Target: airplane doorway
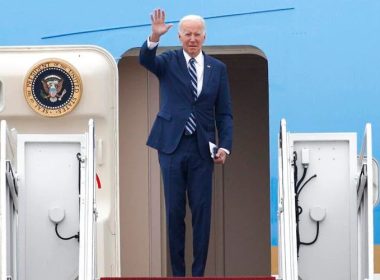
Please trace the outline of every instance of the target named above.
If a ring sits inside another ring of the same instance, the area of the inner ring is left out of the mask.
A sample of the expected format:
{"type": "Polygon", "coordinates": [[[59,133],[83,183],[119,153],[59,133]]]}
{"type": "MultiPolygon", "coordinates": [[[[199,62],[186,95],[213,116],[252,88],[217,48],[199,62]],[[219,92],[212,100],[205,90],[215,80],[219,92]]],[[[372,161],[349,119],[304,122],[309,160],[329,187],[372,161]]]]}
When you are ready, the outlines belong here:
{"type": "MultiPolygon", "coordinates": [[[[215,167],[214,180],[212,229],[206,275],[213,276],[230,276],[271,275],[270,215],[269,146],[268,62],[265,56],[259,49],[249,46],[234,46],[232,47],[206,47],[205,52],[223,61],[227,65],[231,90],[234,119],[234,140],[232,153],[226,165],[215,167]]],[[[123,276],[159,276],[171,275],[167,252],[164,208],[159,166],[156,152],[145,145],[146,139],[159,107],[158,82],[155,76],[138,64],[138,48],[127,52],[119,62],[120,94],[119,99],[120,165],[121,270],[123,276]]],[[[191,231],[187,235],[186,259],[189,267],[191,263],[191,231]]],[[[187,216],[187,221],[192,220],[187,216]]]]}

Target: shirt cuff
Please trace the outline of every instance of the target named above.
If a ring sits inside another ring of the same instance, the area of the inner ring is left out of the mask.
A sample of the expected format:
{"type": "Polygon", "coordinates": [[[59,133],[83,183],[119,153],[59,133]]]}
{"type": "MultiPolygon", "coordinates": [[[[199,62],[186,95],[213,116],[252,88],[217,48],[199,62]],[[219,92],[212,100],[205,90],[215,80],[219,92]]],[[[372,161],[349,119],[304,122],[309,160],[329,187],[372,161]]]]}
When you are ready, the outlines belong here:
{"type": "Polygon", "coordinates": [[[149,37],[148,35],[147,41],[147,45],[148,49],[152,50],[153,49],[160,43],[158,42],[151,42],[149,38],[149,37]]]}
{"type": "Polygon", "coordinates": [[[227,155],[230,155],[230,151],[224,148],[219,148],[221,149],[227,153],[227,155]]]}

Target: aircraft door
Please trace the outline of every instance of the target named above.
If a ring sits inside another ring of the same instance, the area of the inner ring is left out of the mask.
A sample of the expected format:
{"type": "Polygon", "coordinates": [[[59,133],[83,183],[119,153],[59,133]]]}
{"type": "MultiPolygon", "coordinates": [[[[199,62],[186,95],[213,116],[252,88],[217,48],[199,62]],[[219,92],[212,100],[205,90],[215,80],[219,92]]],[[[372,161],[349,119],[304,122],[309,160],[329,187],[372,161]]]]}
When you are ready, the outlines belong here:
{"type": "MultiPolygon", "coordinates": [[[[76,134],[17,134],[17,171],[19,188],[16,206],[18,210],[15,225],[16,231],[10,232],[9,236],[18,242],[18,246],[13,246],[13,254],[17,256],[17,268],[9,279],[25,280],[44,279],[64,280],[68,279],[85,280],[96,280],[96,228],[95,224],[97,215],[95,200],[95,127],[94,120],[89,120],[87,132],[76,134]]],[[[9,254],[0,261],[8,263],[16,259],[9,254]]],[[[10,169],[8,162],[8,182],[11,182],[10,169]]],[[[4,138],[2,133],[1,145],[4,138]]],[[[2,149],[2,160],[4,154],[2,149]]]]}
{"type": "Polygon", "coordinates": [[[6,121],[2,120],[1,123],[1,132],[0,141],[1,145],[0,152],[0,168],[1,172],[0,177],[0,210],[1,214],[0,227],[0,279],[17,279],[17,267],[16,240],[17,226],[18,204],[18,186],[16,176],[16,144],[15,135],[8,130],[6,121]]]}
{"type": "Polygon", "coordinates": [[[279,251],[280,277],[287,280],[291,279],[328,280],[339,279],[362,280],[373,280],[374,274],[374,265],[373,208],[379,198],[379,172],[377,162],[372,156],[372,133],[370,124],[366,125],[361,152],[357,156],[357,133],[292,133],[286,132],[286,122],[282,119],[281,124],[279,143],[279,185],[278,194],[279,204],[278,208],[279,222],[279,251]]]}
{"type": "Polygon", "coordinates": [[[291,174],[290,149],[288,145],[288,134],[286,130],[286,121],[281,119],[279,138],[279,158],[278,162],[279,168],[278,204],[279,244],[278,243],[279,250],[279,273],[280,279],[293,280],[298,280],[297,250],[296,249],[295,207],[293,183],[291,174]]]}

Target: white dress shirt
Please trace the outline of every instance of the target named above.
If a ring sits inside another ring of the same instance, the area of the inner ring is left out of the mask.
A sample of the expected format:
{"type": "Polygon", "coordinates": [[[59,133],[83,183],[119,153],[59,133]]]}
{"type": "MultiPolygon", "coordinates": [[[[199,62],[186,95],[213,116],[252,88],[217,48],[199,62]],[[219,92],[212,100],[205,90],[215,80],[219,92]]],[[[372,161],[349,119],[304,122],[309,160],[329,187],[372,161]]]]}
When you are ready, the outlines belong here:
{"type": "MultiPolygon", "coordinates": [[[[202,52],[201,52],[194,58],[195,60],[195,66],[197,74],[197,97],[201,93],[203,84],[204,66],[204,56],[202,52]]],[[[190,62],[191,57],[183,50],[183,53],[185,57],[186,63],[189,69],[190,64],[189,60],[190,62]]]]}

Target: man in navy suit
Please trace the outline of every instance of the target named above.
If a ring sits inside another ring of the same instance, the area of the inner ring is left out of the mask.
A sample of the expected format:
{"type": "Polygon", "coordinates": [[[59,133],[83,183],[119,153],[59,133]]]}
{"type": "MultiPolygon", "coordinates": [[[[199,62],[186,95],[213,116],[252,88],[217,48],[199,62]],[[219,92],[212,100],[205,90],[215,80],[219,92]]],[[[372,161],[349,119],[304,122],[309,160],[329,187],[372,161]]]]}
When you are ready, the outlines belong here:
{"type": "Polygon", "coordinates": [[[209,56],[201,50],[205,39],[205,23],[203,17],[191,15],[183,17],[179,24],[179,38],[183,49],[165,52],[160,55],[155,55],[160,37],[173,26],[165,23],[165,14],[163,10],[157,9],[151,14],[152,28],[152,33],[142,47],[140,53],[140,63],[159,78],[160,86],[160,108],[147,141],[148,145],[158,150],[160,165],[163,179],[170,254],[173,276],[185,276],[185,262],[184,258],[186,197],[187,195],[192,215],[193,239],[193,255],[192,276],[203,276],[206,264],[210,230],[212,195],[212,176],[214,163],[223,165],[232,147],[232,134],[233,128],[231,102],[226,66],[218,60],[209,56]],[[208,142],[216,143],[216,129],[218,134],[218,149],[212,159],[208,142]]]}

